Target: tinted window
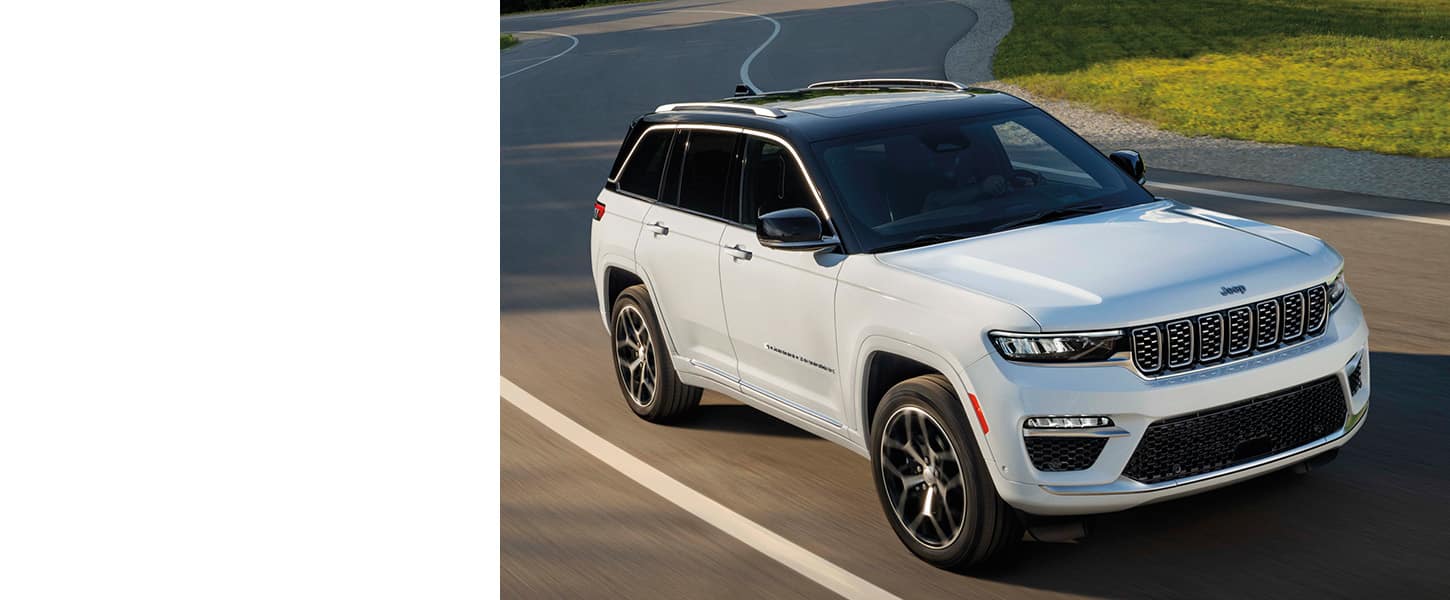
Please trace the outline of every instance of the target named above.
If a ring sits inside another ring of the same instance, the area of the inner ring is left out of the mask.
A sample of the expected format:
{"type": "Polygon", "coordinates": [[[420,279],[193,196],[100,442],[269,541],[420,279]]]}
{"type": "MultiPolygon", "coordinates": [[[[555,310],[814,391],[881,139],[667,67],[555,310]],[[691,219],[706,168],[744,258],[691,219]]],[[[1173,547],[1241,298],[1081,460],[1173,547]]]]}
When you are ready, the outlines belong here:
{"type": "Polygon", "coordinates": [[[707,215],[725,218],[734,218],[733,201],[727,206],[727,192],[738,134],[724,132],[696,130],[690,131],[679,173],[677,204],[682,208],[707,215]]]}
{"type": "Polygon", "coordinates": [[[651,132],[642,138],[629,158],[624,171],[618,179],[619,189],[651,199],[657,198],[670,144],[674,131],[668,130],[651,132]]]}
{"type": "Polygon", "coordinates": [[[754,225],[759,215],[786,208],[801,207],[812,210],[825,221],[824,215],[820,214],[818,205],[805,178],[789,150],[779,144],[747,135],[744,151],[744,163],[741,188],[742,198],[740,222],[746,225],[754,225]]]}
{"type": "Polygon", "coordinates": [[[938,242],[951,237],[968,237],[1030,224],[1153,201],[1152,196],[1085,141],[1035,108],[966,120],[937,122],[820,142],[812,145],[842,206],[844,217],[867,252],[938,242]]]}

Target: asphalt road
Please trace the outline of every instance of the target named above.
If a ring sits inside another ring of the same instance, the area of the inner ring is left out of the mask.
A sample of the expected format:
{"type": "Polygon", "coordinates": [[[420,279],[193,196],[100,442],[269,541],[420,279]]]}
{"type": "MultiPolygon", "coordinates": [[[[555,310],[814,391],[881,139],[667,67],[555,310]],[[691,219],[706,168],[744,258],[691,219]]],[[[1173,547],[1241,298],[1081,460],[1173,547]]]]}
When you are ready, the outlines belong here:
{"type": "MultiPolygon", "coordinates": [[[[758,86],[773,90],[846,75],[942,77],[942,55],[974,22],[971,12],[952,2],[667,2],[505,18],[504,31],[547,31],[573,35],[578,46],[552,61],[502,79],[501,374],[586,428],[693,489],[899,597],[1450,597],[1450,436],[1450,227],[1253,202],[1159,188],[1156,192],[1193,204],[1295,228],[1325,238],[1347,258],[1350,287],[1364,305],[1372,330],[1374,407],[1366,427],[1331,466],[1303,477],[1280,473],[1193,498],[1097,517],[1093,536],[1077,544],[1028,544],[1021,563],[1000,573],[971,577],[938,571],[920,562],[899,545],[879,509],[864,459],[730,400],[708,392],[699,418],[675,427],[640,422],[626,407],[611,376],[607,338],[594,304],[588,252],[589,210],[630,119],[664,102],[729,96],[744,62],[775,30],[771,21],[750,16],[676,10],[735,11],[769,15],[781,25],[780,33],[754,60],[748,73],[758,86]]],[[[504,402],[501,477],[502,590],[505,597],[833,597],[829,590],[665,501],[504,402]]],[[[1162,183],[1450,220],[1450,206],[1153,170],[1149,155],[1150,179],[1162,183]]],[[[566,37],[529,36],[502,56],[504,75],[562,52],[573,43],[566,37]]]]}

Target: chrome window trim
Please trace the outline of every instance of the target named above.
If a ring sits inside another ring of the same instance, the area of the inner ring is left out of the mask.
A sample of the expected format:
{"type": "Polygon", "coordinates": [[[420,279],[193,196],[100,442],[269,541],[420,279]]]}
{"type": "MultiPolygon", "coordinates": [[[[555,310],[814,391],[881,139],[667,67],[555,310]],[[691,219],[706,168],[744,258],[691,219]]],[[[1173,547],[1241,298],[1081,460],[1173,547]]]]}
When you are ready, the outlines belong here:
{"type": "MultiPolygon", "coordinates": [[[[615,184],[618,191],[618,178],[627,168],[638,147],[642,141],[656,127],[650,127],[640,134],[634,142],[617,172],[613,173],[606,180],[607,183],[615,184]]],[[[649,200],[652,202],[658,201],[656,200],[649,200]]]]}
{"type": "MultiPolygon", "coordinates": [[[[620,175],[627,168],[639,144],[649,133],[658,129],[700,129],[732,132],[766,139],[778,144],[790,152],[811,190],[812,194],[834,237],[839,238],[840,231],[826,206],[819,188],[810,172],[806,167],[799,153],[792,144],[780,136],[748,127],[690,123],[670,123],[668,124],[656,124],[649,127],[639,136],[619,170],[620,175]]],[[[684,212],[712,218],[747,229],[752,229],[732,220],[699,213],[654,199],[652,203],[684,212]]],[[[615,179],[607,180],[617,183],[615,179]]]]}

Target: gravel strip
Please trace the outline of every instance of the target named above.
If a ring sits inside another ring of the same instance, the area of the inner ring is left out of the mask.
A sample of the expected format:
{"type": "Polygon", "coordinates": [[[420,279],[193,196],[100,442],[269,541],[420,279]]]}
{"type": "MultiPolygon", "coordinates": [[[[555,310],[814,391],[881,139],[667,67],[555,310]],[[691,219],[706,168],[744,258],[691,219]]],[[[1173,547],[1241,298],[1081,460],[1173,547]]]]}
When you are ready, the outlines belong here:
{"type": "Polygon", "coordinates": [[[1120,149],[1135,149],[1142,153],[1149,167],[1250,180],[1444,203],[1450,203],[1450,160],[1389,155],[1334,148],[1265,143],[1206,137],[1191,137],[1158,129],[1149,123],[1062,100],[1045,99],[1012,84],[991,79],[990,65],[996,46],[1013,25],[1010,4],[1005,0],[954,0],[977,13],[979,23],[948,51],[944,68],[949,79],[1004,91],[1028,100],[1055,116],[1105,152],[1120,149]]]}

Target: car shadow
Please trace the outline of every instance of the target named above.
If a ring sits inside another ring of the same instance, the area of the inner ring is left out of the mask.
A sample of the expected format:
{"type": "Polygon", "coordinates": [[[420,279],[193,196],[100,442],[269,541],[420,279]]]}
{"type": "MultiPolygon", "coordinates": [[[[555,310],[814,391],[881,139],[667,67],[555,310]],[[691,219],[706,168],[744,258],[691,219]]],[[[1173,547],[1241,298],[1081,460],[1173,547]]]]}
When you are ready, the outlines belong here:
{"type": "Polygon", "coordinates": [[[697,430],[796,438],[814,438],[814,435],[748,405],[737,403],[730,403],[717,394],[707,393],[707,399],[713,403],[701,405],[690,418],[671,424],[677,427],[697,430]]]}

